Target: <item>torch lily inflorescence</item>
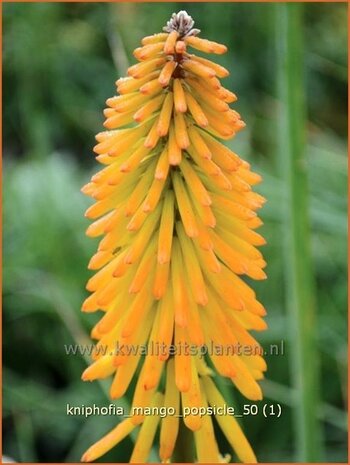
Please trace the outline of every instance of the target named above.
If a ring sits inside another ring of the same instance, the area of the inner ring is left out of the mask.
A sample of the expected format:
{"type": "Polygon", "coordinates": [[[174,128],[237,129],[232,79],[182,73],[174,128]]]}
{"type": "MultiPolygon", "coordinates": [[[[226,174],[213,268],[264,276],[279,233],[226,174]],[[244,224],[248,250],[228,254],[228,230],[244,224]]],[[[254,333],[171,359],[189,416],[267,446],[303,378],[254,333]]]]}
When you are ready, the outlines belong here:
{"type": "MultiPolygon", "coordinates": [[[[220,79],[229,75],[225,68],[207,59],[188,52],[189,48],[212,54],[223,54],[228,49],[223,45],[199,38],[192,19],[185,11],[173,15],[163,32],[145,38],[133,54],[139,62],[128,69],[128,77],[116,81],[118,95],[107,100],[105,131],[97,134],[96,159],[104,166],[82,190],[97,201],[86,212],[87,217],[94,220],[87,230],[87,236],[104,236],[88,267],[98,272],[88,281],[87,288],[91,293],[82,306],[85,312],[104,311],[103,317],[92,330],[92,337],[98,340],[93,362],[84,372],[83,379],[89,381],[114,375],[109,394],[113,400],[124,395],[133,379],[137,377],[130,414],[83,455],[82,461],[93,461],[121,441],[135,429],[139,430],[130,462],[146,462],[159,426],[159,456],[162,462],[173,461],[180,421],[194,434],[195,461],[211,463],[224,461],[218,449],[211,414],[197,415],[196,409],[225,406],[225,401],[215,383],[215,374],[227,377],[247,399],[260,400],[262,395],[258,382],[266,368],[259,345],[248,331],[266,329],[264,308],[258,301],[254,292],[240,276],[244,275],[257,280],[266,278],[263,268],[266,264],[258,247],[266,242],[255,230],[262,224],[256,213],[265,200],[250,187],[260,182],[261,177],[251,171],[250,165],[219,141],[231,139],[245,126],[239,114],[228,105],[236,101],[235,94],[221,86],[220,79]],[[172,415],[146,415],[147,407],[154,409],[165,407],[176,413],[172,415]],[[249,354],[226,350],[239,345],[252,348],[249,354]],[[204,359],[201,350],[203,346],[213,348],[204,359]],[[125,351],[115,351],[116,345],[129,348],[125,351]]],[[[250,463],[257,460],[234,415],[216,415],[216,420],[240,461],[250,463]]]]}

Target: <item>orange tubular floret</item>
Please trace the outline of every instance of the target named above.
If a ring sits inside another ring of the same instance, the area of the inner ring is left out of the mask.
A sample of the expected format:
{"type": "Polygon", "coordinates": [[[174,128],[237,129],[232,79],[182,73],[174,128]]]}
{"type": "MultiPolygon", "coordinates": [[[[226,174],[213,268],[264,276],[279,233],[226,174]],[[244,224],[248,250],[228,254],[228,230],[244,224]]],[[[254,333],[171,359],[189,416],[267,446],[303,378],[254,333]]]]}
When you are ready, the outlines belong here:
{"type": "Polygon", "coordinates": [[[136,293],[140,292],[146,281],[151,271],[153,270],[156,258],[156,243],[154,239],[147,249],[142,258],[140,263],[134,276],[131,284],[129,288],[129,293],[136,293]]]}
{"type": "Polygon", "coordinates": [[[186,92],[186,99],[188,107],[190,111],[195,122],[200,126],[204,128],[208,126],[209,122],[201,107],[196,100],[190,93],[186,92]]]}
{"type": "Polygon", "coordinates": [[[168,285],[169,267],[169,262],[162,264],[157,263],[156,270],[153,287],[153,290],[152,290],[154,298],[158,300],[162,298],[164,295],[166,291],[168,285]]]}
{"type": "Polygon", "coordinates": [[[156,111],[160,108],[164,100],[165,96],[166,95],[162,94],[157,97],[149,101],[134,114],[134,120],[138,122],[144,121],[145,119],[149,117],[156,111]]]}
{"type": "Polygon", "coordinates": [[[168,148],[166,146],[159,157],[155,171],[154,175],[155,179],[161,180],[165,180],[167,177],[169,170],[169,169],[168,148]]]}
{"type": "Polygon", "coordinates": [[[144,61],[142,60],[147,60],[154,57],[158,54],[163,50],[163,45],[160,41],[160,43],[150,44],[148,44],[142,47],[138,48],[134,50],[133,55],[139,60],[144,61]]]}
{"type": "Polygon", "coordinates": [[[200,84],[198,81],[191,80],[190,82],[190,86],[191,86],[202,101],[205,104],[214,110],[214,111],[225,112],[229,110],[229,106],[224,102],[210,93],[208,93],[206,89],[202,86],[200,84]]]}
{"type": "Polygon", "coordinates": [[[178,40],[180,41],[177,41],[175,46],[175,50],[177,54],[184,54],[186,51],[186,43],[184,41],[178,40]]]}
{"type": "Polygon", "coordinates": [[[177,112],[184,113],[187,111],[187,106],[186,102],[185,95],[180,79],[174,79],[173,87],[174,93],[174,97],[175,109],[177,112]]]}
{"type": "Polygon", "coordinates": [[[103,125],[108,129],[114,129],[119,127],[130,123],[133,119],[133,113],[132,111],[128,113],[118,113],[112,109],[107,109],[111,111],[103,125]]]}
{"type": "Polygon", "coordinates": [[[191,145],[192,143],[194,149],[202,158],[210,160],[212,158],[212,154],[208,146],[203,139],[199,133],[197,129],[196,129],[192,126],[188,127],[188,132],[190,137],[191,145]]]}
{"type": "Polygon", "coordinates": [[[171,54],[175,53],[175,45],[177,40],[179,36],[179,33],[176,31],[172,31],[168,36],[165,42],[164,47],[164,53],[167,54],[171,54]]]}
{"type": "Polygon", "coordinates": [[[168,61],[163,68],[158,78],[159,82],[163,87],[168,85],[174,71],[177,65],[178,64],[174,61],[168,61]]]}
{"type": "MultiPolygon", "coordinates": [[[[201,392],[199,382],[198,374],[194,359],[191,357],[191,384],[190,389],[186,392],[181,392],[182,405],[184,409],[194,409],[202,407],[202,403],[201,392]]],[[[200,429],[202,425],[202,419],[200,416],[193,414],[189,414],[184,418],[184,422],[187,427],[192,431],[196,431],[200,429]]]]}
{"type": "Polygon", "coordinates": [[[209,79],[214,77],[216,72],[212,69],[196,61],[189,59],[182,63],[182,67],[186,70],[191,72],[196,75],[203,78],[209,79]]]}
{"type": "Polygon", "coordinates": [[[168,92],[163,103],[163,104],[159,117],[157,127],[157,131],[159,135],[159,136],[163,137],[167,135],[169,130],[169,126],[172,114],[173,106],[173,94],[172,92],[168,92]]]}
{"type": "Polygon", "coordinates": [[[172,456],[176,442],[179,426],[179,418],[180,396],[175,384],[174,360],[172,358],[167,364],[167,371],[165,392],[164,405],[165,409],[174,409],[176,413],[174,416],[167,416],[162,420],[160,436],[160,446],[159,455],[162,462],[166,463],[172,456]]]}
{"type": "Polygon", "coordinates": [[[154,179],[154,180],[151,186],[143,204],[143,211],[147,213],[151,212],[152,211],[156,208],[165,185],[165,184],[164,180],[154,179]]]}
{"type": "Polygon", "coordinates": [[[193,55],[189,55],[192,60],[197,61],[202,64],[214,70],[217,77],[222,78],[229,76],[229,71],[225,68],[209,60],[202,57],[198,57],[193,55]]]}
{"type": "Polygon", "coordinates": [[[187,273],[189,280],[189,286],[192,292],[192,294],[196,302],[204,307],[208,303],[208,299],[207,295],[206,288],[203,277],[202,272],[195,253],[193,244],[191,240],[185,233],[182,224],[179,222],[177,222],[176,229],[180,243],[181,249],[183,250],[183,254],[184,262],[187,273]]]}
{"type": "Polygon", "coordinates": [[[150,148],[154,148],[157,144],[160,136],[159,135],[157,131],[158,124],[159,120],[157,118],[148,134],[144,143],[144,146],[150,148]]]}
{"type": "Polygon", "coordinates": [[[194,214],[185,188],[182,179],[178,173],[174,173],[172,178],[178,207],[180,214],[186,233],[190,237],[194,237],[198,236],[198,228],[194,214]]]}
{"type": "Polygon", "coordinates": [[[120,169],[121,172],[127,172],[131,171],[137,167],[145,157],[149,154],[150,150],[150,149],[142,145],[138,147],[138,148],[125,162],[121,164],[120,169]]]}
{"type": "Polygon", "coordinates": [[[180,168],[184,176],[185,180],[191,191],[193,196],[198,200],[201,204],[207,206],[212,204],[210,196],[208,192],[204,186],[189,162],[185,159],[183,159],[181,165],[180,163],[180,168]]]}
{"type": "Polygon", "coordinates": [[[174,127],[175,126],[171,125],[169,131],[168,153],[169,164],[173,166],[179,165],[181,163],[182,157],[182,153],[181,149],[178,144],[176,139],[174,127]]]}
{"type": "Polygon", "coordinates": [[[147,36],[142,39],[141,43],[144,45],[152,44],[160,42],[165,42],[168,36],[168,33],[159,33],[148,36],[147,36]]]}
{"type": "Polygon", "coordinates": [[[136,79],[142,78],[147,74],[152,72],[163,64],[164,64],[166,60],[165,57],[159,57],[148,61],[139,63],[135,65],[134,65],[128,69],[128,75],[131,76],[136,79]]]}
{"type": "Polygon", "coordinates": [[[140,87],[140,91],[142,94],[149,95],[153,95],[159,93],[162,89],[163,87],[159,82],[158,78],[148,81],[148,82],[140,87]]]}
{"type": "Polygon", "coordinates": [[[186,122],[185,118],[182,113],[175,113],[174,119],[175,125],[175,138],[178,146],[182,149],[186,149],[190,144],[187,132],[186,122]]]}
{"type": "Polygon", "coordinates": [[[188,340],[185,329],[175,324],[175,344],[179,352],[175,356],[175,382],[178,389],[182,392],[186,392],[190,389],[191,383],[191,359],[187,353],[186,355],[186,346],[188,348],[188,340]]]}
{"type": "Polygon", "coordinates": [[[171,262],[171,278],[173,293],[174,317],[175,324],[181,327],[186,327],[188,323],[189,311],[189,301],[187,293],[187,289],[183,273],[184,267],[183,259],[180,245],[178,239],[174,237],[172,246],[173,252],[171,262]]]}
{"type": "Polygon", "coordinates": [[[174,194],[170,191],[166,196],[164,202],[161,220],[159,233],[158,248],[158,262],[162,264],[170,262],[171,256],[172,241],[173,237],[174,219],[174,194]]]}
{"type": "Polygon", "coordinates": [[[227,52],[227,48],[225,45],[219,44],[218,43],[192,36],[185,38],[185,42],[189,45],[196,49],[207,53],[222,54],[227,52]]]}
{"type": "Polygon", "coordinates": [[[128,94],[137,90],[142,86],[151,81],[159,76],[160,71],[158,70],[157,70],[150,73],[144,77],[139,79],[134,79],[136,78],[130,77],[122,78],[116,81],[117,91],[118,89],[119,94],[128,94]]]}

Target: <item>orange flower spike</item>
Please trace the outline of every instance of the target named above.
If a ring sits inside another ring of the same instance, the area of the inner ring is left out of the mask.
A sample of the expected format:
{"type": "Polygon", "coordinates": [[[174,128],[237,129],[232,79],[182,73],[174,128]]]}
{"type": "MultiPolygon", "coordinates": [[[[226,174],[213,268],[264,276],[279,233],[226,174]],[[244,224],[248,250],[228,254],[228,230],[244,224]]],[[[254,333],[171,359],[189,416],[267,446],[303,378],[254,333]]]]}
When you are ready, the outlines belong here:
{"type": "MultiPolygon", "coordinates": [[[[204,344],[226,345],[237,343],[262,349],[250,334],[250,330],[262,331],[268,327],[263,319],[266,311],[251,288],[239,275],[245,275],[253,279],[265,279],[265,261],[257,247],[265,244],[264,238],[255,231],[262,223],[256,213],[266,200],[251,189],[262,180],[237,154],[226,147],[222,140],[232,139],[245,125],[239,113],[228,106],[237,100],[236,94],[222,87],[220,80],[229,74],[227,69],[206,58],[187,52],[188,46],[206,53],[223,54],[227,48],[223,45],[199,38],[192,19],[185,11],[173,15],[161,33],[146,37],[133,54],[140,62],[128,68],[128,77],[116,81],[118,95],[107,100],[104,125],[108,130],[97,134],[95,150],[98,162],[105,166],[81,190],[96,201],[87,209],[86,216],[94,220],[87,230],[89,237],[103,237],[88,266],[95,273],[85,286],[91,294],[81,308],[86,312],[104,311],[103,316],[90,333],[98,342],[92,355],[93,363],[84,371],[83,379],[92,380],[114,375],[110,390],[111,399],[125,395],[137,375],[130,416],[83,454],[82,461],[93,461],[108,451],[139,425],[139,432],[130,461],[143,463],[147,461],[160,424],[160,460],[174,463],[180,422],[195,434],[195,462],[222,462],[211,417],[187,414],[180,418],[180,400],[184,411],[190,409],[216,405],[223,406],[225,401],[212,381],[213,371],[229,378],[242,395],[252,400],[260,400],[262,396],[258,381],[263,379],[266,365],[261,355],[210,355],[213,369],[189,349],[204,344]],[[112,354],[116,343],[133,348],[145,346],[149,352],[144,358],[140,351],[112,354]],[[147,409],[176,408],[174,416],[149,415],[147,409]],[[108,352],[99,353],[104,346],[108,352]]],[[[240,460],[252,463],[257,459],[234,417],[222,415],[216,420],[240,460]]]]}

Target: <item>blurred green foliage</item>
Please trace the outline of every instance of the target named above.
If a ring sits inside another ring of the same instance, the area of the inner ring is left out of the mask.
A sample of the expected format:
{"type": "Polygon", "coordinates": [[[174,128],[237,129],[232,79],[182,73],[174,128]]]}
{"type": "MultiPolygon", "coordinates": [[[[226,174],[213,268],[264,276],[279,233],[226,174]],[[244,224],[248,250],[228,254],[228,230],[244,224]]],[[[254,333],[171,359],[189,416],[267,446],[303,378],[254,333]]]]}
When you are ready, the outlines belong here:
{"type": "MultiPolygon", "coordinates": [[[[262,212],[263,232],[269,242],[264,251],[268,265],[268,281],[253,284],[268,311],[269,330],[257,336],[265,344],[285,342],[284,356],[269,356],[267,380],[263,382],[267,402],[280,402],[284,411],[280,418],[246,417],[244,426],[261,462],[293,462],[296,446],[291,417],[298,398],[292,386],[289,364],[295,338],[287,319],[281,221],[286,199],[285,188],[279,176],[277,141],[277,116],[280,103],[277,97],[275,25],[279,19],[273,4],[214,3],[127,3],[115,4],[93,3],[42,3],[14,4],[4,3],[3,8],[4,34],[3,40],[4,82],[3,110],[4,158],[4,227],[3,328],[4,361],[3,378],[4,452],[19,462],[77,461],[84,450],[116,423],[116,419],[108,417],[70,417],[66,415],[66,405],[108,404],[105,383],[84,384],[79,378],[87,362],[82,357],[65,355],[64,344],[85,343],[96,315],[81,315],[79,308],[85,295],[84,285],[89,275],[86,265],[97,243],[85,237],[84,211],[90,202],[78,191],[97,167],[91,152],[95,133],[102,129],[104,101],[115,93],[114,80],[124,74],[141,37],[159,31],[173,11],[185,8],[193,17],[205,37],[229,45],[229,53],[217,59],[232,72],[225,85],[239,95],[236,106],[248,128],[229,144],[253,165],[253,169],[263,174],[264,182],[258,190],[269,199],[262,212]]],[[[313,269],[316,282],[317,344],[321,366],[319,419],[324,429],[323,461],[346,462],[346,382],[347,355],[346,314],[347,162],[346,157],[347,97],[347,5],[339,3],[305,3],[303,31],[294,31],[304,35],[305,102],[308,110],[306,159],[309,182],[313,269]]],[[[133,439],[126,439],[123,445],[103,457],[103,461],[128,461],[133,439]]],[[[243,401],[224,380],[219,383],[232,402],[241,406],[243,401]]],[[[221,452],[229,451],[224,440],[220,435],[221,452]]],[[[155,448],[151,460],[158,461],[155,448]]]]}

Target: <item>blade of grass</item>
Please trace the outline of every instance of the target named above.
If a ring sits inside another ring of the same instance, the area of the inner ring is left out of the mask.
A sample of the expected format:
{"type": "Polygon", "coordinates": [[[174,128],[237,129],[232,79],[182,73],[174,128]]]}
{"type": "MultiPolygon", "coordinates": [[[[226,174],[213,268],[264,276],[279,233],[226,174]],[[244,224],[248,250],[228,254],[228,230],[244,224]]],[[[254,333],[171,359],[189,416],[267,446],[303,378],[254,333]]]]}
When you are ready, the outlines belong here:
{"type": "MultiPolygon", "coordinates": [[[[295,408],[298,401],[298,392],[294,389],[279,383],[266,379],[262,381],[262,385],[265,397],[277,402],[284,404],[285,406],[295,408]]],[[[321,403],[318,405],[317,414],[318,418],[325,422],[338,428],[343,431],[347,431],[347,413],[344,411],[328,403],[321,403]]]]}
{"type": "Polygon", "coordinates": [[[281,111],[279,115],[280,127],[279,159],[281,163],[281,174],[287,195],[283,211],[283,225],[286,292],[290,323],[291,340],[293,344],[291,355],[292,382],[298,396],[295,411],[295,431],[297,442],[297,461],[313,462],[320,461],[321,427],[317,417],[318,395],[318,365],[315,341],[314,288],[310,251],[308,196],[308,189],[305,156],[305,116],[303,74],[302,13],[301,4],[282,3],[276,6],[277,52],[277,63],[279,91],[282,102],[281,111]]]}

